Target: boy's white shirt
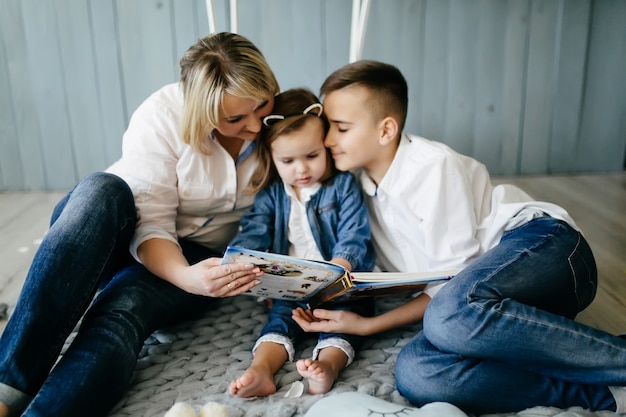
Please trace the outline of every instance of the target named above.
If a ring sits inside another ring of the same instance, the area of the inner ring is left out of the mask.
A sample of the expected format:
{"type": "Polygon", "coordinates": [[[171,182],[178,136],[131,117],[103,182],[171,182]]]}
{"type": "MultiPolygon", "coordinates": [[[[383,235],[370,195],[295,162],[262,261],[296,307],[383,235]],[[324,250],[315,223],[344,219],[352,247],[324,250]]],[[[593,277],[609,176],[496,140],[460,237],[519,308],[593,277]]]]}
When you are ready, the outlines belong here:
{"type": "MultiPolygon", "coordinates": [[[[256,158],[252,155],[236,165],[228,153],[218,143],[211,147],[211,155],[200,154],[184,143],[180,134],[180,123],[183,111],[183,94],[178,82],[162,87],[143,102],[132,115],[128,128],[123,136],[122,157],[106,170],[123,178],[133,190],[139,219],[130,247],[131,252],[137,260],[137,247],[150,238],[163,238],[178,244],[178,239],[183,237],[221,251],[237,233],[241,215],[253,205],[254,196],[245,191],[256,165],[256,158]]],[[[242,148],[240,155],[250,151],[250,142],[246,142],[242,148]]]]}
{"type": "MultiPolygon", "coordinates": [[[[497,245],[504,231],[520,225],[542,212],[577,227],[567,212],[555,204],[535,201],[521,189],[511,185],[500,185],[493,187],[486,167],[477,161],[456,152],[444,144],[405,133],[402,137],[393,161],[380,184],[376,185],[365,172],[361,172],[360,178],[369,212],[373,243],[377,257],[377,266],[386,271],[432,271],[454,269],[462,269],[483,253],[497,245]]],[[[425,292],[432,297],[442,285],[429,287],[425,292]]]]}

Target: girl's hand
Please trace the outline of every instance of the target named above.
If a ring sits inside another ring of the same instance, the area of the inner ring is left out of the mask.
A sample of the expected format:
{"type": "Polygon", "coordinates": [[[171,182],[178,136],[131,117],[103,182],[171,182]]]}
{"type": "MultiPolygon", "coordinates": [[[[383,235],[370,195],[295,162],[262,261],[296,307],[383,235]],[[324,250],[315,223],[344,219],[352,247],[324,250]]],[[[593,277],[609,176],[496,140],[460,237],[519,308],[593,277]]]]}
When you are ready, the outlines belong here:
{"type": "Polygon", "coordinates": [[[263,274],[258,267],[253,264],[241,263],[233,263],[221,265],[221,258],[209,258],[188,267],[186,273],[186,278],[182,281],[186,283],[184,290],[193,294],[214,297],[228,297],[238,295],[247,291],[259,283],[258,277],[263,274]]]}
{"type": "Polygon", "coordinates": [[[306,332],[316,332],[341,333],[359,335],[368,335],[368,319],[355,313],[341,310],[327,310],[323,309],[305,310],[299,307],[293,310],[292,315],[293,320],[306,332]]]}

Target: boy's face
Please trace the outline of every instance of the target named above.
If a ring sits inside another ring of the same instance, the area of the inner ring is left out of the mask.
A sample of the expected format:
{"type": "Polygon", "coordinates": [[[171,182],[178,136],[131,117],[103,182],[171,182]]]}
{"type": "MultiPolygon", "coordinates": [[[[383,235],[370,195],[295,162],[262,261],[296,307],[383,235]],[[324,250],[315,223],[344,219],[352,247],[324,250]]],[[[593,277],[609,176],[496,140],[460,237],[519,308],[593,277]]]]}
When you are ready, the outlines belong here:
{"type": "Polygon", "coordinates": [[[369,95],[368,90],[360,86],[350,86],[334,91],[327,95],[324,100],[324,111],[330,122],[330,128],[325,140],[325,146],[331,150],[337,169],[345,171],[363,167],[368,171],[373,170],[378,163],[378,157],[380,153],[379,139],[381,132],[380,127],[373,118],[373,113],[367,106],[369,95]]]}

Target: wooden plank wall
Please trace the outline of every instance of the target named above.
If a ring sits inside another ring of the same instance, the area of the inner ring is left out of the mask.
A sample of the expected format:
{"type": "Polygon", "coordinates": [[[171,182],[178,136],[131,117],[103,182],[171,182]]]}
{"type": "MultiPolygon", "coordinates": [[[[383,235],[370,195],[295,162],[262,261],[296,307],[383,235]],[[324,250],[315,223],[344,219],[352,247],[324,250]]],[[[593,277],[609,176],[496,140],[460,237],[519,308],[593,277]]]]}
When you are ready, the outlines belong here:
{"type": "MultiPolygon", "coordinates": [[[[363,58],[382,60],[400,67],[410,85],[410,113],[406,130],[447,144],[484,162],[494,175],[504,175],[623,171],[626,146],[626,1],[604,0],[372,0],[363,58]]],[[[0,5],[0,190],[65,190],[87,173],[105,168],[120,156],[121,138],[133,109],[162,84],[177,81],[179,57],[196,39],[208,33],[205,0],[1,0],[0,5]]],[[[328,73],[348,62],[352,0],[239,0],[239,32],[253,40],[264,52],[283,88],[306,86],[316,91],[328,73]]],[[[229,1],[215,0],[218,31],[229,30],[229,1]]]]}

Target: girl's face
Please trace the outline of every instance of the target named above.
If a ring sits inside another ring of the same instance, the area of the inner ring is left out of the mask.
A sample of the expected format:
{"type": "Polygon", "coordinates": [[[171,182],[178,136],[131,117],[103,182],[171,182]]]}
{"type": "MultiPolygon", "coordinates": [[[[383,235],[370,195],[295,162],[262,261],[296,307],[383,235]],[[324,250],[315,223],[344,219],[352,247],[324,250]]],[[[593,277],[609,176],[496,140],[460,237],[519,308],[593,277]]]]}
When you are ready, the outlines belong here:
{"type": "Polygon", "coordinates": [[[237,97],[229,94],[225,94],[222,108],[220,111],[220,120],[216,130],[222,135],[227,138],[234,138],[248,141],[252,141],[258,138],[262,124],[262,118],[270,114],[274,103],[274,98],[272,97],[266,101],[260,103],[253,99],[237,97]]]}
{"type": "Polygon", "coordinates": [[[271,144],[272,158],[278,173],[282,180],[296,189],[309,187],[317,183],[325,175],[327,162],[326,149],[324,145],[324,132],[322,120],[316,117],[307,117],[304,125],[298,130],[277,137],[271,144]]]}

